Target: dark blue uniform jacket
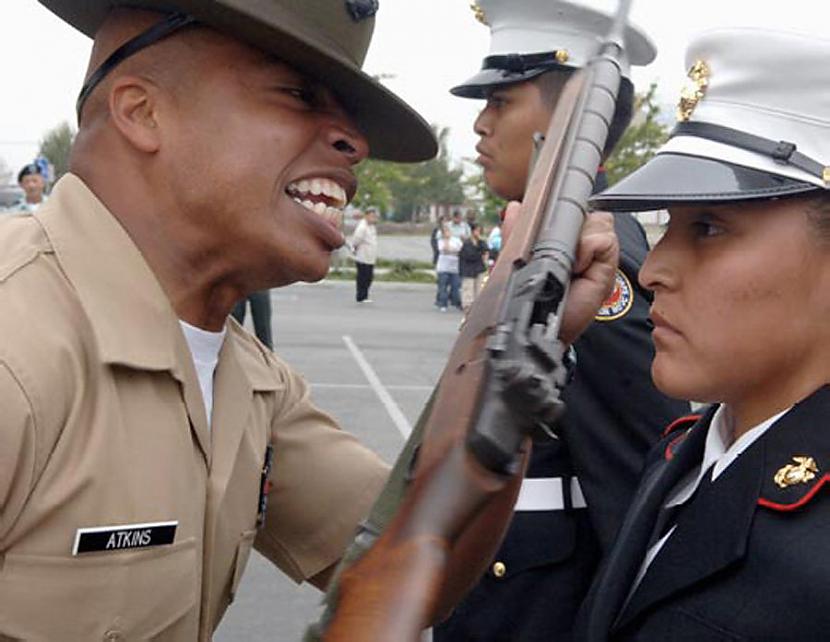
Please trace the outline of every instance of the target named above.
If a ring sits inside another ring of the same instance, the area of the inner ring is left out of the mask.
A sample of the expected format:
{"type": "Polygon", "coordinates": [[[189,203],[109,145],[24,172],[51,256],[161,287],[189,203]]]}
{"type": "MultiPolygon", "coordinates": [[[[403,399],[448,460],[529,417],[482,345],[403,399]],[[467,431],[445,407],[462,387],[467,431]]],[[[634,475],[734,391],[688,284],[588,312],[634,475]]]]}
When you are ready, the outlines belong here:
{"type": "Polygon", "coordinates": [[[577,362],[574,378],[566,391],[567,413],[559,428],[561,440],[535,445],[526,477],[562,478],[567,490],[570,478],[576,475],[587,502],[587,508],[573,508],[566,493],[564,510],[517,511],[505,540],[494,561],[502,562],[504,574],[497,578],[492,568],[446,622],[434,629],[435,642],[511,641],[528,642],[569,641],[575,617],[591,583],[603,550],[610,545],[638,481],[646,454],[670,422],[690,411],[687,403],[668,399],[654,388],[649,374],[653,353],[648,317],[651,295],[640,287],[636,278],[649,247],[642,228],[630,214],[617,214],[614,221],[622,252],[615,294],[593,324],[576,343],[577,362]]]}
{"type": "Polygon", "coordinates": [[[627,595],[645,554],[658,511],[677,482],[701,462],[713,409],[692,426],[681,426],[656,446],[611,554],[605,560],[580,617],[577,639],[593,642],[618,641],[680,642],[830,640],[830,450],[830,387],[823,387],[793,408],[754,442],[708,487],[701,488],[677,516],[677,526],[648,569],[637,589],[626,604],[627,595]],[[810,478],[780,487],[775,481],[776,473],[802,455],[813,458],[818,471],[810,478]]]}

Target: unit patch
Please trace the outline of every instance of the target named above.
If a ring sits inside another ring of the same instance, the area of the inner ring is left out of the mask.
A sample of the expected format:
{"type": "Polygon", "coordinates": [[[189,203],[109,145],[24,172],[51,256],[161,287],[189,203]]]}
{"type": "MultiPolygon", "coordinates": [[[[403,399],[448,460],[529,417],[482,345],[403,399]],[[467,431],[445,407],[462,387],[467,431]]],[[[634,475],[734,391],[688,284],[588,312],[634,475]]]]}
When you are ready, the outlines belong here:
{"type": "Polygon", "coordinates": [[[630,310],[633,304],[634,298],[634,291],[628,278],[622,271],[618,269],[616,274],[614,286],[612,293],[601,306],[595,318],[598,321],[611,321],[625,316],[630,310]]]}
{"type": "Polygon", "coordinates": [[[173,543],[178,522],[147,523],[87,528],[79,528],[76,533],[72,554],[76,555],[93,552],[115,551],[145,548],[173,543]]]}

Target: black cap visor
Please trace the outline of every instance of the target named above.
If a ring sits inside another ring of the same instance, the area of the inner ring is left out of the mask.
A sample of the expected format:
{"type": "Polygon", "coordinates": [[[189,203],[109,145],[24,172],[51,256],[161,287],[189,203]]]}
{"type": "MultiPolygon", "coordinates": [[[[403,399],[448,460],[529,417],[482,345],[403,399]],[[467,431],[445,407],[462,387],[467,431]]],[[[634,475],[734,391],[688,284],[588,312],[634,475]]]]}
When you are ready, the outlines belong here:
{"type": "Polygon", "coordinates": [[[705,202],[718,203],[767,199],[804,193],[821,189],[813,184],[713,159],[674,153],[664,153],[656,156],[635,172],[605,191],[592,197],[590,203],[593,208],[611,211],[646,211],[664,209],[676,204],[705,202]]]}
{"type": "MultiPolygon", "coordinates": [[[[486,99],[491,91],[495,88],[529,80],[551,70],[551,67],[531,69],[523,72],[518,72],[499,69],[483,69],[463,83],[450,89],[451,94],[463,98],[486,99]]],[[[562,69],[569,69],[563,65],[562,69]]]]}

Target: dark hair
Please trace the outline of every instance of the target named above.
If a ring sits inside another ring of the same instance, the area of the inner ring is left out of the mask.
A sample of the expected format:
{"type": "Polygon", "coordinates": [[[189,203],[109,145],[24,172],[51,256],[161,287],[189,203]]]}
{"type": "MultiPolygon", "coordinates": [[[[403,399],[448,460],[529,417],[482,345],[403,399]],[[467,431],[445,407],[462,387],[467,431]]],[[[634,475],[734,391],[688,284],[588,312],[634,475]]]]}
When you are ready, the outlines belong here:
{"type": "MultiPolygon", "coordinates": [[[[602,155],[604,161],[609,156],[627,128],[633,116],[634,94],[634,87],[630,80],[623,77],[619,90],[614,117],[610,126],[607,140],[602,155]]],[[[564,84],[576,69],[570,68],[558,68],[543,74],[535,79],[542,95],[542,99],[551,106],[551,114],[561,93],[564,84]]]]}
{"type": "Polygon", "coordinates": [[[817,234],[819,240],[826,241],[830,241],[830,190],[818,189],[814,192],[811,192],[805,195],[806,205],[806,215],[809,223],[817,234]]]}

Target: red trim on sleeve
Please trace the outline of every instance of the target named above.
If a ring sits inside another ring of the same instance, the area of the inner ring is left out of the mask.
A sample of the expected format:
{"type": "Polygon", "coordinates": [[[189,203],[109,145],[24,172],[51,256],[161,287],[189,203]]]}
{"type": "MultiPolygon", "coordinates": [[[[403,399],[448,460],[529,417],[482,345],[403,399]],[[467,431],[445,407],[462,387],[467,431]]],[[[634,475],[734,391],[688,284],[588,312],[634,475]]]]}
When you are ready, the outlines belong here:
{"type": "Polygon", "coordinates": [[[806,505],[818,492],[826,483],[830,482],[830,474],[825,474],[804,496],[795,503],[787,504],[781,504],[762,498],[758,498],[758,505],[771,509],[779,511],[793,511],[806,505]]]}
{"type": "Polygon", "coordinates": [[[662,436],[664,438],[668,436],[673,432],[681,427],[681,424],[688,423],[695,423],[703,416],[699,414],[694,414],[678,418],[668,425],[663,431],[662,436]]]}

